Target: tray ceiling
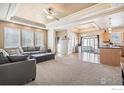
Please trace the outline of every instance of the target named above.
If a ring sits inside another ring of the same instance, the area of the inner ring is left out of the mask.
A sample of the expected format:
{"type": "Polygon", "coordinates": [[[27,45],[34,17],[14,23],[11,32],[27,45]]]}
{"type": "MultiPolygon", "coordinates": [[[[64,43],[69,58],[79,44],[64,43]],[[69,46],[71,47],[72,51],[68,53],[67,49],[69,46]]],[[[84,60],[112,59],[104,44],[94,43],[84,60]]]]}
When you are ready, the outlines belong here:
{"type": "Polygon", "coordinates": [[[49,23],[53,21],[55,21],[55,19],[47,19],[45,13],[44,15],[43,9],[52,8],[56,17],[59,18],[59,19],[74,13],[86,8],[90,7],[91,6],[95,4],[91,3],[84,3],[86,4],[82,3],[74,3],[76,4],[72,3],[60,3],[62,4],[57,3],[49,4],[51,3],[42,4],[44,3],[40,4],[38,2],[38,4],[36,3],[34,4],[20,4],[16,11],[14,16],[21,17],[29,20],[34,21],[45,24],[49,23]]]}

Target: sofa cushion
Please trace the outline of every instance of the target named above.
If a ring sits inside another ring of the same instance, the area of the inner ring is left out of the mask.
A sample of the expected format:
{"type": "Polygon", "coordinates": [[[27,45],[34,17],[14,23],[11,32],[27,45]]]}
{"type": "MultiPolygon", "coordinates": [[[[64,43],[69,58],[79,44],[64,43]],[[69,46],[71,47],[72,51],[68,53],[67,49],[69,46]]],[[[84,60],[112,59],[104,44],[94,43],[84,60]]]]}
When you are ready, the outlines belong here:
{"type": "Polygon", "coordinates": [[[22,55],[20,56],[7,56],[9,60],[9,61],[14,62],[23,61],[27,60],[27,57],[29,56],[22,55]]]}
{"type": "Polygon", "coordinates": [[[0,64],[10,63],[8,62],[10,62],[6,56],[4,56],[4,55],[1,51],[0,54],[0,64]]]}
{"type": "Polygon", "coordinates": [[[40,47],[23,47],[23,51],[26,52],[36,51],[40,51],[40,47]]]}
{"type": "Polygon", "coordinates": [[[28,52],[35,51],[35,47],[27,47],[27,50],[28,52]]]}
{"type": "Polygon", "coordinates": [[[47,49],[47,53],[48,51],[50,54],[51,50],[52,49],[47,49]]]}
{"type": "Polygon", "coordinates": [[[12,48],[14,49],[5,49],[6,52],[10,55],[20,55],[20,53],[18,49],[16,48],[12,48]]]}
{"type": "Polygon", "coordinates": [[[26,52],[28,51],[28,48],[27,47],[23,47],[23,51],[26,52]]]}
{"type": "Polygon", "coordinates": [[[42,53],[46,53],[47,52],[46,48],[42,48],[41,46],[40,50],[42,53]]]}
{"type": "Polygon", "coordinates": [[[35,51],[40,51],[40,47],[35,47],[35,51]]]}

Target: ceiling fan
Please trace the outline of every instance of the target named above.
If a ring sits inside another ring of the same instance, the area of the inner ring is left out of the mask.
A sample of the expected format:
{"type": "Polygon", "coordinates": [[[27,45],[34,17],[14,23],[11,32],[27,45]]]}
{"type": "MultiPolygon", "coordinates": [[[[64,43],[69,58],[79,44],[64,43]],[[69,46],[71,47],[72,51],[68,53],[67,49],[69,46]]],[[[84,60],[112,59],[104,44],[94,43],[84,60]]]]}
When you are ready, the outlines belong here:
{"type": "Polygon", "coordinates": [[[49,19],[55,19],[59,21],[59,18],[56,17],[54,12],[52,8],[46,8],[48,9],[43,9],[43,11],[46,15],[46,18],[49,19]]]}

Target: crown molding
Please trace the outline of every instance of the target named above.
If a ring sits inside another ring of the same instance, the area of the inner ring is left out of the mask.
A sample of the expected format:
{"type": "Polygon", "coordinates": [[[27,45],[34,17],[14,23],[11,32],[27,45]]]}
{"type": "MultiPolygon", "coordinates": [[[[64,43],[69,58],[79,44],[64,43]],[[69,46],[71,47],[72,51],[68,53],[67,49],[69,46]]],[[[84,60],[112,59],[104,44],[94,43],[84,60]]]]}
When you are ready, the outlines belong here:
{"type": "Polygon", "coordinates": [[[111,4],[97,4],[95,5],[90,7],[86,9],[84,9],[80,11],[68,16],[61,19],[59,20],[61,21],[55,21],[46,25],[48,29],[49,28],[69,28],[73,26],[78,25],[85,23],[87,23],[91,21],[93,21],[94,18],[99,18],[97,17],[105,16],[120,12],[124,11],[124,6],[113,7],[111,4]]]}
{"type": "Polygon", "coordinates": [[[7,23],[12,24],[10,23],[23,26],[27,26],[32,28],[39,29],[48,30],[48,29],[41,27],[29,24],[19,23],[21,22],[15,22],[13,21],[0,19],[0,24],[2,22],[3,23],[7,23]]]}
{"type": "Polygon", "coordinates": [[[9,4],[8,13],[6,15],[5,19],[7,20],[11,20],[9,19],[15,14],[15,10],[16,11],[19,4],[15,3],[11,3],[9,4]]]}
{"type": "Polygon", "coordinates": [[[46,25],[49,27],[55,25],[60,25],[64,23],[70,23],[70,22],[78,19],[78,20],[85,17],[86,16],[88,16],[95,13],[97,12],[95,11],[99,12],[99,11],[107,9],[111,7],[111,4],[97,4],[92,6],[77,12],[65,17],[60,19],[59,21],[55,21],[48,24],[46,25]]]}

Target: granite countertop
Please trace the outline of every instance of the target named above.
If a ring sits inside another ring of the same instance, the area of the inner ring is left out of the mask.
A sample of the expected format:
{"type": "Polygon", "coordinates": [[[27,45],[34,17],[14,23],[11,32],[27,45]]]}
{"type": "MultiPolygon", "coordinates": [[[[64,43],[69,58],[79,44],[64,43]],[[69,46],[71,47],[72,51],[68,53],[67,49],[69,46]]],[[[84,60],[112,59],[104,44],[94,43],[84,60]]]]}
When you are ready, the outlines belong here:
{"type": "Polygon", "coordinates": [[[102,49],[121,49],[121,47],[114,47],[105,46],[101,47],[98,48],[102,49]]]}

